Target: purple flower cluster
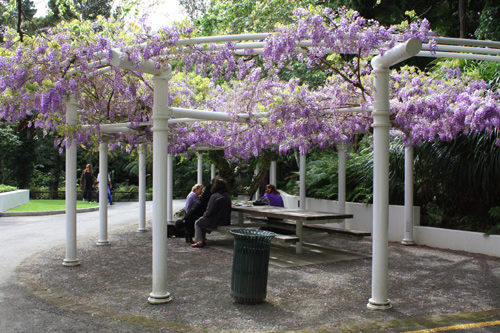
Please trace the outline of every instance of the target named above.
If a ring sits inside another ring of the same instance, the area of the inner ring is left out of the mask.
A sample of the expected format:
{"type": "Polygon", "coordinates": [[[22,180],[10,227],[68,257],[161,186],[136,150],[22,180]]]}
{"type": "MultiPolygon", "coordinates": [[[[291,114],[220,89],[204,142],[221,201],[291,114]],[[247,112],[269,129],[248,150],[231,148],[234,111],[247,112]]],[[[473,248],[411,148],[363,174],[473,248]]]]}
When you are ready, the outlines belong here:
{"type": "MultiPolygon", "coordinates": [[[[170,106],[222,112],[231,116],[230,122],[210,121],[190,122],[170,125],[169,152],[189,154],[199,147],[216,147],[224,150],[227,157],[237,160],[248,160],[266,150],[274,150],[282,154],[294,149],[304,154],[313,147],[325,147],[349,140],[357,133],[369,131],[373,120],[370,112],[342,113],[340,109],[354,106],[371,107],[373,93],[371,70],[367,58],[369,54],[382,53],[395,45],[396,41],[415,37],[427,41],[432,33],[426,20],[414,22],[404,32],[395,27],[383,27],[377,21],[363,19],[357,12],[342,9],[335,11],[326,8],[322,14],[298,8],[295,24],[277,29],[276,33],[267,38],[261,59],[257,62],[252,49],[236,55],[236,43],[193,45],[175,45],[178,40],[193,37],[194,26],[168,26],[154,33],[144,25],[138,33],[131,35],[116,33],[123,28],[118,22],[100,22],[100,29],[95,29],[95,23],[84,22],[80,25],[62,24],[52,30],[47,38],[36,38],[22,45],[15,43],[15,32],[6,31],[4,44],[0,46],[0,119],[15,122],[34,110],[33,126],[74,138],[77,142],[92,145],[99,141],[101,123],[130,122],[137,132],[118,133],[110,142],[110,147],[131,150],[144,140],[152,140],[151,129],[139,127],[140,122],[152,123],[154,82],[149,74],[115,68],[106,74],[93,74],[104,65],[102,61],[111,57],[111,50],[118,49],[138,67],[143,61],[153,61],[157,69],[165,69],[172,64],[174,68],[169,84],[168,100],[170,106]],[[278,69],[287,69],[292,62],[302,62],[312,69],[322,68],[330,74],[324,86],[313,89],[295,79],[285,81],[279,80],[278,69]],[[72,94],[78,102],[78,124],[94,125],[84,129],[65,126],[65,100],[72,94]],[[347,62],[339,54],[352,54],[347,62]]],[[[499,96],[489,90],[484,82],[472,80],[456,69],[446,69],[440,77],[408,67],[392,73],[391,99],[392,125],[401,131],[405,143],[417,145],[426,140],[449,140],[464,131],[492,131],[500,125],[499,96]]],[[[431,40],[431,50],[437,45],[431,40]]]]}

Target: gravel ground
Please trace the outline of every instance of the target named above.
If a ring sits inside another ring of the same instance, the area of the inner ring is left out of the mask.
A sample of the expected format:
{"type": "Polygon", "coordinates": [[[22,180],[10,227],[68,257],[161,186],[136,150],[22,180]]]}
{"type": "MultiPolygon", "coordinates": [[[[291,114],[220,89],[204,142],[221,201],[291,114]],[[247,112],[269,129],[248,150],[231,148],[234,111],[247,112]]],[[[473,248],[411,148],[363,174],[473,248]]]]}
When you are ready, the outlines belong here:
{"type": "MultiPolygon", "coordinates": [[[[111,246],[95,246],[95,239],[79,243],[78,256],[82,265],[75,267],[62,267],[65,250],[61,247],[37,254],[23,263],[21,282],[29,281],[44,291],[41,295],[51,295],[55,298],[102,310],[104,315],[117,316],[143,326],[174,331],[197,330],[272,331],[303,330],[400,331],[404,328],[426,327],[456,321],[457,315],[471,319],[483,310],[489,310],[489,315],[498,315],[500,306],[500,258],[463,252],[437,249],[420,246],[404,246],[398,243],[389,243],[389,295],[393,308],[385,311],[368,310],[366,305],[371,295],[372,260],[368,258],[289,268],[282,268],[270,265],[266,301],[258,305],[236,304],[229,294],[232,266],[232,254],[209,247],[202,249],[192,249],[181,239],[169,238],[168,267],[168,286],[173,302],[161,305],[150,305],[147,301],[151,288],[151,232],[139,233],[131,227],[110,236],[111,246]]],[[[335,238],[326,238],[318,243],[337,248],[371,254],[371,240],[351,241],[335,238]]]]}

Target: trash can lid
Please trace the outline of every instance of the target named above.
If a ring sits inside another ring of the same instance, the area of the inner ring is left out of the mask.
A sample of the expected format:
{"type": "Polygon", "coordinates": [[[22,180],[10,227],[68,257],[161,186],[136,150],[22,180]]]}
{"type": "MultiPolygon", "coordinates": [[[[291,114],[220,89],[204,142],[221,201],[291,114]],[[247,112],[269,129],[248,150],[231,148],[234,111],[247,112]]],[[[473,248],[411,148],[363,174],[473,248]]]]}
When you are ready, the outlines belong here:
{"type": "Polygon", "coordinates": [[[268,231],[253,229],[234,229],[230,230],[231,235],[232,234],[237,238],[258,239],[266,238],[271,239],[275,237],[276,233],[268,231]]]}

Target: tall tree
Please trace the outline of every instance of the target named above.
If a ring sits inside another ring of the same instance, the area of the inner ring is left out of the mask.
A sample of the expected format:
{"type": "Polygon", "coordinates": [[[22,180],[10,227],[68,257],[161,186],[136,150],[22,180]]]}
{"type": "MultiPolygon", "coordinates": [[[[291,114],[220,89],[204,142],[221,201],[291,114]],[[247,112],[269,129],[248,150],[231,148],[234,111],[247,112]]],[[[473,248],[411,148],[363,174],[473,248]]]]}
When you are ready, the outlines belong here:
{"type": "Polygon", "coordinates": [[[197,20],[207,13],[212,6],[214,1],[212,0],[179,0],[179,4],[185,9],[190,19],[193,21],[197,20]]]}
{"type": "Polygon", "coordinates": [[[493,40],[500,41],[500,2],[493,0],[487,0],[481,13],[479,21],[480,22],[474,34],[477,38],[482,39],[493,40]]]}
{"type": "Polygon", "coordinates": [[[111,16],[112,0],[75,0],[75,8],[81,16],[81,20],[95,20],[99,15],[108,18],[111,16]]]}
{"type": "Polygon", "coordinates": [[[196,23],[202,35],[235,34],[247,32],[273,32],[278,24],[285,25],[293,22],[292,16],[293,10],[299,7],[307,7],[316,2],[313,0],[298,0],[294,1],[282,0],[250,0],[246,1],[230,0],[214,0],[211,9],[196,23]]]}
{"type": "Polygon", "coordinates": [[[0,38],[3,38],[3,31],[5,26],[8,26],[16,30],[22,42],[26,35],[31,35],[38,29],[32,20],[37,11],[32,0],[2,0],[0,3],[0,8],[3,14],[0,18],[0,38]]]}
{"type": "Polygon", "coordinates": [[[374,19],[385,25],[397,24],[405,19],[406,12],[414,10],[419,17],[426,18],[430,21],[432,29],[442,36],[455,37],[470,38],[480,23],[480,16],[485,6],[486,0],[442,0],[438,1],[432,0],[422,0],[418,1],[408,0],[325,0],[318,3],[334,8],[345,6],[358,11],[363,17],[374,19]]]}

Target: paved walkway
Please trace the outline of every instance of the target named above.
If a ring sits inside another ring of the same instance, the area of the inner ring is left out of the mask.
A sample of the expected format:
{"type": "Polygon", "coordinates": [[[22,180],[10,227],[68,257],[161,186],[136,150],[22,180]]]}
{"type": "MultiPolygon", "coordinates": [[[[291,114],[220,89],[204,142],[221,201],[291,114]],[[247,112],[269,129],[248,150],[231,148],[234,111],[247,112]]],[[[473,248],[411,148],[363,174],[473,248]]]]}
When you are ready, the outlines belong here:
{"type": "MultiPolygon", "coordinates": [[[[409,247],[394,243],[389,244],[389,294],[393,308],[386,311],[367,310],[366,304],[371,295],[371,244],[369,240],[357,242],[329,238],[318,243],[322,246],[308,247],[307,253],[296,261],[282,248],[273,248],[271,255],[283,262],[289,256],[290,265],[270,264],[266,303],[258,305],[236,304],[229,294],[232,264],[231,242],[216,234],[209,236],[208,248],[192,249],[181,239],[170,239],[167,257],[169,273],[168,287],[174,301],[163,305],[149,305],[146,300],[151,289],[151,232],[138,233],[138,207],[136,203],[119,204],[109,207],[109,235],[111,246],[96,246],[98,231],[98,212],[78,213],[79,258],[82,265],[75,267],[62,267],[65,251],[64,215],[29,217],[0,217],[0,332],[77,331],[87,332],[188,331],[210,330],[225,331],[288,331],[292,330],[358,332],[404,332],[449,326],[473,324],[467,331],[500,332],[500,258],[417,246],[409,247]],[[308,263],[308,255],[318,256],[329,251],[341,252],[337,261],[308,263]]],[[[182,201],[175,201],[174,210],[182,207],[182,201]]],[[[152,206],[149,201],[147,212],[150,221],[152,206]]]]}

